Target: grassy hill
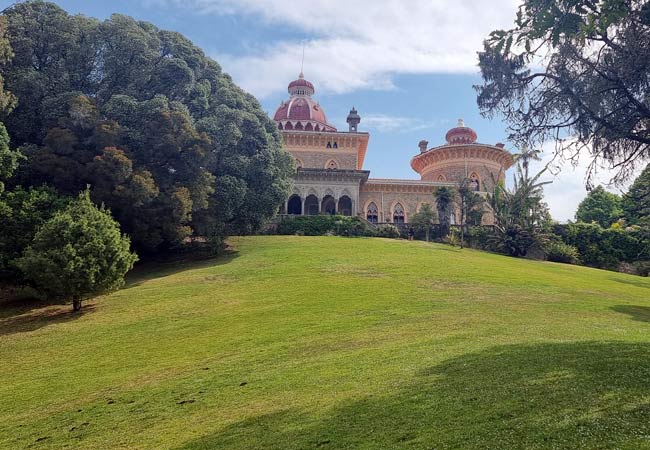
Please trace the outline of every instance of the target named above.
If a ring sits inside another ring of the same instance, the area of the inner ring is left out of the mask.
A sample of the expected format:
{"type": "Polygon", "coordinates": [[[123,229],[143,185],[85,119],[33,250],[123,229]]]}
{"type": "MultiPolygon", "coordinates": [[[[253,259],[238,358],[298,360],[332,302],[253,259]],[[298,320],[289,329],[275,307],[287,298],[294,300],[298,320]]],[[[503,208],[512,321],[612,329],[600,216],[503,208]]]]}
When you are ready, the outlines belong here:
{"type": "Polygon", "coordinates": [[[88,303],[82,315],[70,314],[68,306],[5,307],[0,312],[0,448],[151,449],[277,449],[580,448],[650,448],[650,279],[573,266],[513,259],[480,252],[418,242],[328,237],[249,237],[232,239],[233,253],[218,259],[190,265],[169,265],[135,275],[124,290],[88,303]]]}

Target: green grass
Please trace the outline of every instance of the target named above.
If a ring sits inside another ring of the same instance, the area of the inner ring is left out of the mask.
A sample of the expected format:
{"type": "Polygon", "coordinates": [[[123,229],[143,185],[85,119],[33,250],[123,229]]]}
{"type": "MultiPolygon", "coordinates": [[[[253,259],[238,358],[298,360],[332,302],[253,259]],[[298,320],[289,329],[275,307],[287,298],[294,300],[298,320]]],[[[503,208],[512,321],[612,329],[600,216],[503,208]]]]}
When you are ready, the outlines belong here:
{"type": "Polygon", "coordinates": [[[424,243],[375,239],[289,236],[235,238],[231,242],[236,251],[219,259],[186,265],[168,265],[134,275],[126,289],[88,303],[82,315],[69,314],[69,306],[4,307],[0,312],[0,448],[149,449],[423,449],[650,448],[650,279],[573,266],[514,259],[491,254],[424,243]]]}

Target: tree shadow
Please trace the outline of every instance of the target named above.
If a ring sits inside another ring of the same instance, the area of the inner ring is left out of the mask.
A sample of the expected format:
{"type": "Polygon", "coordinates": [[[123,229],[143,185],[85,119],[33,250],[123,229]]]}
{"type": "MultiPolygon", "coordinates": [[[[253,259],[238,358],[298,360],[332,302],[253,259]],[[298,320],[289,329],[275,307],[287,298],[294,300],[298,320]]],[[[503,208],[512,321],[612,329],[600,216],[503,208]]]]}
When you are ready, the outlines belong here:
{"type": "Polygon", "coordinates": [[[222,265],[229,263],[239,256],[238,250],[228,249],[214,256],[204,256],[180,255],[157,259],[148,259],[136,265],[132,271],[127,274],[125,289],[138,286],[144,282],[180,273],[187,271],[222,265]]]}
{"type": "Polygon", "coordinates": [[[625,278],[619,277],[607,277],[611,280],[620,283],[634,286],[642,288],[650,289],[650,280],[646,277],[636,276],[636,278],[629,276],[625,278]]]}
{"type": "Polygon", "coordinates": [[[3,310],[0,319],[0,336],[33,331],[52,324],[66,322],[74,320],[94,312],[96,307],[94,304],[84,304],[81,310],[77,312],[73,311],[70,304],[64,305],[59,302],[36,301],[38,302],[29,302],[22,305],[3,310]]]}
{"type": "Polygon", "coordinates": [[[292,409],[254,417],[231,425],[215,433],[183,445],[182,450],[227,448],[236,450],[245,448],[294,450],[314,448],[325,449],[436,449],[459,448],[465,449],[620,448],[647,448],[650,444],[650,401],[648,397],[650,382],[650,345],[645,343],[601,342],[501,346],[452,359],[421,371],[400,388],[385,395],[379,394],[343,404],[328,411],[301,411],[292,409]]]}
{"type": "Polygon", "coordinates": [[[650,322],[650,307],[645,306],[631,305],[617,305],[610,308],[616,312],[629,315],[633,320],[637,321],[646,322],[650,322]]]}

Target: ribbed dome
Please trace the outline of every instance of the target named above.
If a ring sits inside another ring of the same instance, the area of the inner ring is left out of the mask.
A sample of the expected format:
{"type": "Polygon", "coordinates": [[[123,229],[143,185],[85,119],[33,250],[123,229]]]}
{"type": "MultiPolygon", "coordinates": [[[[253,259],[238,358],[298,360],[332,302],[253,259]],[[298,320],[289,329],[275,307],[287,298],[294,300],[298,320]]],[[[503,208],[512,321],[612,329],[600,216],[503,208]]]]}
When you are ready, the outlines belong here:
{"type": "Polygon", "coordinates": [[[457,144],[470,144],[476,142],[477,138],[476,132],[470,128],[465,126],[463,119],[459,119],[457,127],[451,129],[447,132],[445,137],[448,144],[452,145],[457,144]]]}
{"type": "Polygon", "coordinates": [[[280,129],[291,130],[320,131],[336,131],[335,127],[328,123],[325,113],[321,106],[316,102],[311,97],[315,91],[313,84],[305,79],[301,72],[298,79],[291,82],[288,87],[290,97],[287,101],[283,101],[275,112],[274,119],[277,122],[280,129]]]}
{"type": "Polygon", "coordinates": [[[298,79],[291,82],[288,86],[288,91],[290,95],[312,95],[315,93],[315,89],[312,83],[304,79],[303,73],[301,72],[298,79]]]}

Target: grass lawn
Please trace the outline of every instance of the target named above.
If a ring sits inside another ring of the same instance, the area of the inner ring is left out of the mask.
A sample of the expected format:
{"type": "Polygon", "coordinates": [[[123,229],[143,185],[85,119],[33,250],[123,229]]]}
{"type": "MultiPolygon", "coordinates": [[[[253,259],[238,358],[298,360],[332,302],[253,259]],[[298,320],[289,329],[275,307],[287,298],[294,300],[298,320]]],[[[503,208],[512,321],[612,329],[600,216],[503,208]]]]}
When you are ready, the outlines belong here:
{"type": "Polygon", "coordinates": [[[5,306],[0,312],[0,448],[149,449],[383,449],[650,448],[650,279],[587,268],[523,260],[420,242],[329,237],[249,237],[232,239],[233,253],[214,260],[186,265],[170,265],[136,272],[125,289],[87,303],[81,315],[69,313],[70,306],[5,306]]]}

